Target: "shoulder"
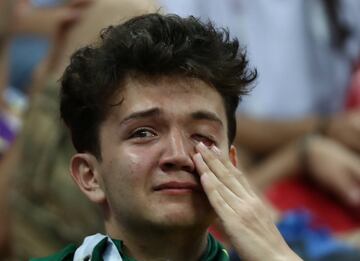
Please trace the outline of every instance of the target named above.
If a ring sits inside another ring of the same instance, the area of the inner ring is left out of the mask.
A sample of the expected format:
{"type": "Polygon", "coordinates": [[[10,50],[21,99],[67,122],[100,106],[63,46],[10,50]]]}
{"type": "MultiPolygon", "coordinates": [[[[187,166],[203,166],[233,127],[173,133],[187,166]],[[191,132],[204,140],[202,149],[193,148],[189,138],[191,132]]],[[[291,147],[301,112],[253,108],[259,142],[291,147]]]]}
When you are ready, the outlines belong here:
{"type": "Polygon", "coordinates": [[[33,258],[28,261],[68,261],[73,260],[73,257],[77,247],[75,244],[70,244],[58,252],[50,256],[42,258],[33,258]]]}

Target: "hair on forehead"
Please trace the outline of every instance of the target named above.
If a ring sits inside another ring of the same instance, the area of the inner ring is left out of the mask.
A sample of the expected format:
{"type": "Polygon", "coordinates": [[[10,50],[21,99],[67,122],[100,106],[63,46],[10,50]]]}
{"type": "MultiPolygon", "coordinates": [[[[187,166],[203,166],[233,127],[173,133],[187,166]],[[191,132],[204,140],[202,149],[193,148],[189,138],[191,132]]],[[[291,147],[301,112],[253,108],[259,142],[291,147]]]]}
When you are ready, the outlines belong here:
{"type": "Polygon", "coordinates": [[[239,102],[239,97],[248,93],[250,89],[250,84],[256,77],[256,70],[249,69],[245,51],[239,47],[239,42],[236,38],[231,39],[228,31],[214,26],[211,22],[205,23],[194,17],[182,18],[176,15],[163,15],[155,13],[135,17],[122,24],[108,27],[102,31],[100,39],[96,44],[83,47],[73,54],[70,64],[66,69],[61,81],[61,103],[60,107],[61,115],[71,132],[73,142],[76,149],[81,152],[87,151],[101,158],[99,143],[99,126],[106,116],[111,105],[110,99],[121,91],[127,78],[131,76],[138,80],[150,81],[159,79],[163,76],[175,76],[184,79],[196,78],[201,80],[213,87],[221,96],[224,102],[228,125],[228,134],[229,144],[233,141],[236,130],[235,110],[239,102]]]}

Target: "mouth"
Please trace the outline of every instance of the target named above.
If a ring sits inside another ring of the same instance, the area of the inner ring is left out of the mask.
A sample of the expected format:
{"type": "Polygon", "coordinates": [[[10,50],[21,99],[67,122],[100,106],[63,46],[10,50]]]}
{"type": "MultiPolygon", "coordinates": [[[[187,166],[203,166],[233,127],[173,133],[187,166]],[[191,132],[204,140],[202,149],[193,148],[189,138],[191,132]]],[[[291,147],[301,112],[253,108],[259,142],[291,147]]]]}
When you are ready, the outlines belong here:
{"type": "Polygon", "coordinates": [[[183,182],[171,181],[173,182],[169,182],[163,183],[154,187],[154,191],[169,194],[183,194],[202,191],[202,189],[200,185],[196,183],[192,182],[183,182]]]}

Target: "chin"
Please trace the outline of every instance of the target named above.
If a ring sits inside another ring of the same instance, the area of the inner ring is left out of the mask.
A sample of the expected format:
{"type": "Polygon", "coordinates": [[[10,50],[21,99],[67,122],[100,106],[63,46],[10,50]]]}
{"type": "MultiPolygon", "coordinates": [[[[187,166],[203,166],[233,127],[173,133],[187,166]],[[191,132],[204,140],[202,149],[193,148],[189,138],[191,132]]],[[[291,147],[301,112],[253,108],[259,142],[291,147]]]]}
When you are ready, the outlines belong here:
{"type": "Polygon", "coordinates": [[[156,219],[158,220],[159,224],[165,227],[179,227],[177,228],[184,227],[208,227],[215,219],[215,212],[211,209],[207,210],[203,209],[198,209],[195,211],[192,209],[188,209],[179,207],[175,209],[162,209],[162,213],[158,212],[156,219]]]}

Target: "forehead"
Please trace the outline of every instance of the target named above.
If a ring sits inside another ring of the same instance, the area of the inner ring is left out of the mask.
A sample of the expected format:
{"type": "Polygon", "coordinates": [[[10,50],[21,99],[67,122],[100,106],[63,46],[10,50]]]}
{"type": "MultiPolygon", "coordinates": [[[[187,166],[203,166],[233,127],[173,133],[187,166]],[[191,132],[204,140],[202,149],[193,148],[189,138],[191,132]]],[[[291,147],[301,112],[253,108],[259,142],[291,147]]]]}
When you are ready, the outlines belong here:
{"type": "Polygon", "coordinates": [[[208,111],[213,113],[222,120],[225,127],[227,123],[225,109],[221,95],[217,92],[215,88],[206,83],[200,79],[177,76],[163,76],[154,78],[144,77],[138,78],[132,77],[127,78],[121,92],[116,97],[117,103],[121,100],[121,104],[109,114],[119,119],[123,118],[132,113],[139,111],[143,111],[154,108],[157,108],[169,116],[177,116],[190,114],[196,111],[208,111]]]}

